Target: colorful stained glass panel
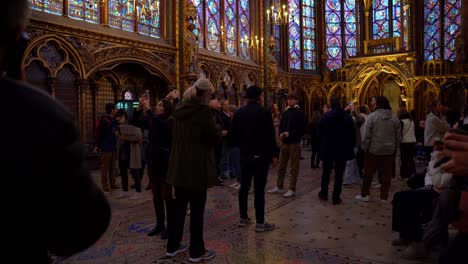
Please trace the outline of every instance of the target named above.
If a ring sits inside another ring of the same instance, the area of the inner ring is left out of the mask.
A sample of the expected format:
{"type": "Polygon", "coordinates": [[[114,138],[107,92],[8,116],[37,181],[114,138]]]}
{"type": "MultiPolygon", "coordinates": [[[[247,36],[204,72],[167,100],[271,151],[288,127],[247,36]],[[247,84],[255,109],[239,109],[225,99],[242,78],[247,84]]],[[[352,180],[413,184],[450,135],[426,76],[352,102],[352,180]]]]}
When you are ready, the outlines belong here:
{"type": "Polygon", "coordinates": [[[220,25],[221,25],[220,21],[219,2],[216,0],[207,0],[206,5],[207,27],[207,49],[215,51],[220,51],[220,25]]]}
{"type": "Polygon", "coordinates": [[[461,12],[461,0],[446,0],[445,4],[445,8],[444,31],[445,32],[444,37],[444,41],[445,45],[444,50],[444,59],[449,60],[455,60],[456,54],[455,40],[461,31],[461,19],[462,21],[461,12]]]}
{"type": "Polygon", "coordinates": [[[134,21],[135,10],[134,1],[128,0],[109,0],[109,26],[122,29],[127,31],[131,31],[131,32],[135,31],[135,19],[134,21]]]}
{"type": "Polygon", "coordinates": [[[301,53],[301,39],[300,16],[300,11],[299,4],[300,4],[299,0],[289,0],[289,46],[290,57],[289,60],[289,65],[291,69],[301,69],[301,62],[302,58],[301,53]]]}
{"type": "Polygon", "coordinates": [[[95,2],[91,0],[69,0],[68,3],[68,13],[69,17],[74,18],[72,19],[82,20],[96,24],[99,23],[99,14],[100,7],[99,3],[95,2]]]}
{"type": "Polygon", "coordinates": [[[225,0],[225,17],[226,33],[225,31],[226,37],[226,50],[227,54],[235,56],[237,52],[237,23],[236,19],[237,9],[236,3],[237,4],[236,0],[225,0]]]}
{"type": "Polygon", "coordinates": [[[316,38],[315,33],[316,29],[315,22],[315,11],[314,0],[302,0],[302,14],[303,22],[302,26],[303,50],[303,69],[316,69],[316,38]]]}
{"type": "Polygon", "coordinates": [[[378,39],[387,38],[390,36],[389,13],[389,0],[375,0],[372,5],[373,15],[373,39],[378,39]]]}
{"type": "Polygon", "coordinates": [[[160,7],[159,0],[138,0],[138,4],[137,13],[139,14],[138,19],[139,24],[138,29],[139,34],[147,35],[153,37],[160,37],[160,7]]]}
{"type": "Polygon", "coordinates": [[[438,0],[429,0],[425,1],[424,12],[424,56],[426,60],[437,60],[441,58],[439,42],[441,41],[440,36],[441,25],[440,12],[440,4],[438,0]]]}
{"type": "Polygon", "coordinates": [[[342,32],[341,9],[341,3],[334,0],[327,0],[325,7],[326,36],[326,48],[328,57],[327,66],[329,69],[334,70],[342,67],[342,45],[341,38],[342,32]]]}
{"type": "Polygon", "coordinates": [[[63,0],[29,0],[30,5],[33,10],[41,11],[52,14],[57,15],[62,15],[63,13],[63,0]]]}
{"type": "MultiPolygon", "coordinates": [[[[240,38],[242,39],[249,38],[250,36],[250,26],[249,22],[250,18],[250,13],[249,0],[239,0],[240,8],[239,7],[240,19],[240,27],[239,25],[240,33],[240,38]]],[[[241,57],[246,59],[250,58],[249,49],[248,50],[248,45],[247,43],[242,41],[240,44],[240,53],[241,57]]]]}

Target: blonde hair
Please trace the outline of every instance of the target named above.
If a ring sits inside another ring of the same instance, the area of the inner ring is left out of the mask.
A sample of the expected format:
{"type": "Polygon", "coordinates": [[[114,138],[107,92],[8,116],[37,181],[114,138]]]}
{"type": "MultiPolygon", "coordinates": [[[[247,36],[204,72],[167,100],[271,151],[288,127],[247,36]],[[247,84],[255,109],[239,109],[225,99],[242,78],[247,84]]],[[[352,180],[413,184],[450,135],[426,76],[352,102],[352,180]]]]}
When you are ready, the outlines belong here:
{"type": "Polygon", "coordinates": [[[189,88],[185,91],[183,95],[183,99],[192,99],[199,96],[203,95],[206,92],[210,93],[214,92],[214,88],[212,84],[208,79],[204,78],[199,78],[194,84],[194,85],[189,88]]]}
{"type": "MultiPolygon", "coordinates": [[[[0,31],[2,34],[6,34],[5,38],[12,38],[11,34],[13,34],[19,31],[24,29],[29,18],[30,11],[29,6],[29,2],[26,0],[8,0],[6,1],[2,1],[2,13],[0,16],[0,31]]],[[[6,44],[3,40],[1,46],[6,44]]]]}

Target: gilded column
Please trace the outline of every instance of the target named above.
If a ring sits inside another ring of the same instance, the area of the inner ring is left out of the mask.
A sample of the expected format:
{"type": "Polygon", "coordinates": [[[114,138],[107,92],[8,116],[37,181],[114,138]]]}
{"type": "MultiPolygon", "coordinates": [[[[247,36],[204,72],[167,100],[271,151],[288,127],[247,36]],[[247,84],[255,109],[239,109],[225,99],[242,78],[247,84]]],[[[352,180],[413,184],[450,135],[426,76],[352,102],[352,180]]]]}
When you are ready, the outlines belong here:
{"type": "Polygon", "coordinates": [[[101,0],[100,7],[100,21],[101,25],[106,26],[108,26],[109,25],[108,18],[109,17],[108,12],[108,4],[107,0],[101,0]]]}
{"type": "Polygon", "coordinates": [[[68,0],[63,0],[63,15],[64,17],[68,17],[68,0]]]}

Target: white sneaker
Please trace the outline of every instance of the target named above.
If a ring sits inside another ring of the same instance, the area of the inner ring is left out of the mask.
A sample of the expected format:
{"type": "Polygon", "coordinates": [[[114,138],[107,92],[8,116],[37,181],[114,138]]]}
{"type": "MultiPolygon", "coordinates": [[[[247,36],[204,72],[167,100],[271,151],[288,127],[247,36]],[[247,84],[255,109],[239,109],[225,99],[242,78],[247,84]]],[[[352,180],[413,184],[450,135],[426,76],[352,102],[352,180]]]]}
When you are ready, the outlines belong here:
{"type": "Polygon", "coordinates": [[[380,202],[385,204],[389,203],[387,199],[379,199],[380,202]]]}
{"type": "Polygon", "coordinates": [[[127,197],[129,195],[128,192],[124,191],[122,191],[118,193],[115,198],[117,199],[121,199],[127,197]]]}
{"type": "Polygon", "coordinates": [[[373,182],[371,187],[376,189],[380,189],[381,188],[381,184],[377,182],[373,182]]]}
{"type": "Polygon", "coordinates": [[[281,192],[283,190],[281,189],[276,186],[272,189],[267,191],[267,192],[272,194],[281,192]]]}
{"type": "Polygon", "coordinates": [[[131,200],[136,200],[144,198],[142,197],[144,196],[140,193],[136,193],[130,197],[128,198],[131,200]]]}
{"type": "Polygon", "coordinates": [[[362,195],[358,195],[354,198],[357,200],[365,202],[369,202],[369,195],[364,197],[360,196],[362,195]]]}
{"type": "Polygon", "coordinates": [[[295,196],[295,192],[290,189],[282,196],[285,198],[289,198],[295,196]]]}
{"type": "Polygon", "coordinates": [[[239,190],[241,187],[241,185],[239,184],[234,187],[235,190],[239,190]]]}

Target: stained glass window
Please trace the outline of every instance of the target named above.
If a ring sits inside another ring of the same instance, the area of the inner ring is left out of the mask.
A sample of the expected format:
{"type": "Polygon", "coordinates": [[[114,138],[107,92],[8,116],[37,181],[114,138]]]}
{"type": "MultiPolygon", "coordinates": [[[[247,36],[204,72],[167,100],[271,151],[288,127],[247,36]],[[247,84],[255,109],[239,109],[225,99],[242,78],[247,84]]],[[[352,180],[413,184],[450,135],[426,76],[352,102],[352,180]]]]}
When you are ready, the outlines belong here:
{"type": "Polygon", "coordinates": [[[445,6],[442,5],[440,0],[429,0],[425,1],[424,10],[424,56],[426,60],[437,60],[441,59],[448,60],[455,60],[455,40],[461,31],[461,0],[445,0],[445,6]],[[444,32],[442,35],[442,28],[444,32]]]}
{"type": "Polygon", "coordinates": [[[356,4],[356,0],[347,0],[343,1],[335,0],[327,0],[325,4],[326,41],[326,47],[328,59],[327,63],[327,67],[332,70],[338,69],[343,66],[343,59],[353,56],[356,56],[357,52],[357,25],[356,4]]]}
{"type": "Polygon", "coordinates": [[[220,45],[219,41],[220,33],[220,13],[219,0],[206,0],[206,13],[207,21],[206,19],[207,33],[207,47],[209,50],[220,51],[220,45]]]}
{"type": "Polygon", "coordinates": [[[299,0],[289,0],[289,49],[290,53],[289,64],[291,69],[301,69],[301,62],[302,58],[301,53],[301,37],[300,14],[300,4],[299,0]]]}
{"type": "Polygon", "coordinates": [[[236,55],[237,49],[237,28],[236,17],[237,11],[236,0],[225,0],[225,11],[226,43],[226,50],[229,55],[236,55]]]}
{"type": "Polygon", "coordinates": [[[314,0],[302,0],[302,12],[303,24],[302,28],[303,32],[302,31],[303,43],[303,63],[304,61],[303,68],[306,69],[316,69],[316,40],[315,33],[316,29],[315,20],[314,0]]]}
{"type": "Polygon", "coordinates": [[[204,47],[204,39],[203,35],[205,22],[204,17],[204,0],[191,0],[195,7],[196,8],[197,16],[196,20],[194,21],[195,27],[194,33],[198,36],[199,45],[200,47],[204,47]]]}
{"type": "Polygon", "coordinates": [[[373,13],[373,39],[377,39],[388,38],[390,35],[390,28],[389,18],[390,20],[389,11],[389,1],[387,0],[374,0],[373,3],[372,9],[373,13]]]}
{"type": "Polygon", "coordinates": [[[445,45],[444,50],[444,59],[449,60],[455,60],[455,40],[461,31],[461,0],[446,0],[445,4],[445,8],[444,31],[445,32],[444,41],[445,45]]]}
{"type": "Polygon", "coordinates": [[[340,1],[336,0],[326,0],[325,10],[326,32],[326,40],[327,54],[329,58],[326,66],[330,69],[337,69],[342,67],[342,41],[341,37],[342,33],[341,20],[342,20],[341,11],[341,5],[340,1]]]}
{"type": "Polygon", "coordinates": [[[439,0],[429,0],[425,2],[424,18],[425,24],[424,49],[424,53],[426,60],[435,60],[440,59],[440,45],[439,47],[440,37],[441,24],[440,15],[440,7],[439,0]]]}
{"type": "Polygon", "coordinates": [[[357,9],[357,5],[356,0],[344,0],[344,22],[345,44],[346,58],[357,55],[358,32],[357,9]]]}
{"type": "MultiPolygon", "coordinates": [[[[250,15],[249,0],[239,0],[240,4],[240,22],[239,20],[240,28],[240,37],[245,39],[250,37],[250,15]]],[[[241,50],[240,54],[242,58],[248,59],[250,57],[248,48],[247,43],[242,42],[241,45],[241,50]]]]}
{"type": "Polygon", "coordinates": [[[139,21],[138,32],[144,35],[148,35],[152,37],[160,37],[160,9],[159,0],[139,0],[138,3],[137,12],[139,21]]]}
{"type": "Polygon", "coordinates": [[[70,17],[75,19],[82,20],[93,23],[99,23],[99,14],[100,7],[98,2],[97,1],[89,0],[69,0],[68,3],[68,13],[70,17]]]}
{"type": "Polygon", "coordinates": [[[121,29],[132,32],[135,31],[135,23],[134,19],[135,9],[134,1],[130,0],[109,0],[108,5],[109,3],[109,26],[121,29]]]}
{"type": "Polygon", "coordinates": [[[29,0],[32,9],[35,10],[41,11],[52,14],[58,15],[62,15],[63,13],[63,0],[29,0]]]}

